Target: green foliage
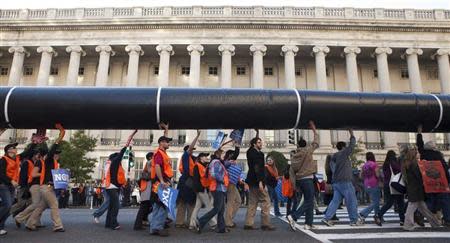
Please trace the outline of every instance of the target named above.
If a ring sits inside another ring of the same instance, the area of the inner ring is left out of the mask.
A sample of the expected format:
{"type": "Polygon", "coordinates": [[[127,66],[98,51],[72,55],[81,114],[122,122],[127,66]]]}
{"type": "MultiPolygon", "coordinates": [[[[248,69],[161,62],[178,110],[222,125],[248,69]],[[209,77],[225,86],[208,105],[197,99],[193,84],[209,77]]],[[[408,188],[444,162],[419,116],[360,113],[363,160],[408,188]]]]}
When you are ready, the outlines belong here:
{"type": "Polygon", "coordinates": [[[352,163],[352,168],[355,169],[359,169],[360,166],[365,163],[363,160],[359,160],[357,157],[360,153],[364,152],[364,149],[360,148],[363,146],[363,142],[359,140],[357,142],[353,151],[350,155],[349,158],[352,163]]]}
{"type": "Polygon", "coordinates": [[[70,139],[70,142],[65,141],[61,142],[61,147],[62,151],[60,160],[61,168],[65,168],[70,170],[70,174],[72,179],[77,183],[85,182],[90,179],[91,179],[90,174],[92,173],[96,163],[97,163],[97,159],[91,158],[86,157],[87,153],[94,151],[96,145],[97,139],[86,135],[84,131],[76,131],[70,139]]]}
{"type": "Polygon", "coordinates": [[[272,151],[267,154],[267,157],[271,157],[275,162],[275,165],[279,173],[279,174],[283,173],[288,165],[288,161],[283,154],[277,151],[272,151]]]}

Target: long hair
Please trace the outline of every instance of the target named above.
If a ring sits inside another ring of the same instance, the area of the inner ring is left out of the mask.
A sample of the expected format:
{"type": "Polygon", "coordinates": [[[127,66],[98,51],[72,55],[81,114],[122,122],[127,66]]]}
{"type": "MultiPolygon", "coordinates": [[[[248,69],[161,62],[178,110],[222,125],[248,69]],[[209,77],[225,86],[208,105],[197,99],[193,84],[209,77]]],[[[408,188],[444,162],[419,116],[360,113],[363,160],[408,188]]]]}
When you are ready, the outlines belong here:
{"type": "Polygon", "coordinates": [[[409,169],[411,165],[416,164],[417,164],[417,154],[418,152],[416,148],[411,148],[406,151],[403,165],[402,165],[405,169],[409,169]]]}
{"type": "Polygon", "coordinates": [[[386,155],[386,156],[383,166],[384,167],[388,168],[391,164],[392,163],[397,161],[397,159],[395,151],[391,150],[389,150],[386,155]]]}
{"type": "Polygon", "coordinates": [[[373,152],[367,152],[366,155],[366,161],[372,161],[376,162],[375,155],[374,156],[373,152]]]}

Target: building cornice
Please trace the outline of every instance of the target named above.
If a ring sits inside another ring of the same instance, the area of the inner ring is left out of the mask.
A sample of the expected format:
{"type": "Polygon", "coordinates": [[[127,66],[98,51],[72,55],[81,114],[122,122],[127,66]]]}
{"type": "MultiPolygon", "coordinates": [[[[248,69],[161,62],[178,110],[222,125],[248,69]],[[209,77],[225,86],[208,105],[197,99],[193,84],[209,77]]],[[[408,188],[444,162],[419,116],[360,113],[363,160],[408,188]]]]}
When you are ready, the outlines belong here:
{"type": "Polygon", "coordinates": [[[259,6],[243,7],[224,6],[220,7],[209,7],[196,6],[192,7],[157,7],[145,8],[141,7],[125,8],[89,8],[67,9],[34,9],[0,10],[0,31],[28,31],[39,30],[43,31],[62,30],[106,30],[141,29],[290,29],[325,30],[395,31],[406,32],[450,32],[450,10],[390,9],[325,8],[317,7],[263,7],[259,6]]]}

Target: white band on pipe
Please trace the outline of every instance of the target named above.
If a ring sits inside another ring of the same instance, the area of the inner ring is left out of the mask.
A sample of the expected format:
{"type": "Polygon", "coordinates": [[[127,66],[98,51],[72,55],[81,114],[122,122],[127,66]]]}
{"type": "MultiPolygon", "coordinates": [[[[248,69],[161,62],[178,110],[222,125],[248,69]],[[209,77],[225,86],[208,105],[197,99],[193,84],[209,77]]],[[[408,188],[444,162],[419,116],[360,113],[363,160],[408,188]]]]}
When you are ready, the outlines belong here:
{"type": "Polygon", "coordinates": [[[443,106],[441,101],[435,94],[431,94],[438,102],[440,109],[440,113],[439,118],[437,123],[433,129],[431,131],[432,133],[435,129],[439,128],[440,125],[442,121],[443,115],[443,106]]]}
{"type": "Polygon", "coordinates": [[[13,87],[9,90],[7,95],[5,99],[4,106],[4,112],[5,120],[8,125],[10,128],[14,128],[10,122],[9,116],[8,113],[8,109],[9,99],[13,91],[16,87],[15,85],[14,87],[13,87]]]}
{"type": "Polygon", "coordinates": [[[160,120],[160,99],[161,91],[162,87],[159,87],[157,93],[156,108],[156,119],[158,125],[161,121],[160,120]]]}
{"type": "Polygon", "coordinates": [[[297,97],[298,105],[297,116],[295,126],[291,129],[297,129],[298,126],[300,121],[301,111],[301,98],[299,93],[297,89],[293,89],[295,92],[297,97]]]}

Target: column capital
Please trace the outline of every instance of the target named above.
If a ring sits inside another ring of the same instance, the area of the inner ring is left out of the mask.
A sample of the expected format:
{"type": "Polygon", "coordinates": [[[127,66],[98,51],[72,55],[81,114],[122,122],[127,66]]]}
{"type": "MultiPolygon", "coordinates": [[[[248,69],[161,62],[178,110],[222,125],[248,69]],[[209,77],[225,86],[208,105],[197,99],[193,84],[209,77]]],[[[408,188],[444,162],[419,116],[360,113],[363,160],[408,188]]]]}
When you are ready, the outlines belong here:
{"type": "Polygon", "coordinates": [[[41,46],[37,48],[37,52],[39,53],[43,53],[45,52],[50,54],[54,56],[55,58],[58,54],[54,49],[53,47],[49,46],[41,46]]]}
{"type": "Polygon", "coordinates": [[[8,49],[8,52],[12,54],[17,52],[18,53],[24,53],[28,58],[30,55],[30,54],[27,50],[27,49],[22,46],[13,46],[8,49]]]}
{"type": "Polygon", "coordinates": [[[327,46],[314,46],[312,49],[312,53],[310,54],[315,55],[319,53],[323,53],[325,55],[329,53],[330,52],[330,48],[327,46]]]}
{"type": "Polygon", "coordinates": [[[417,55],[421,55],[423,54],[423,50],[419,48],[409,48],[405,50],[405,54],[408,55],[412,55],[416,54],[417,55]]]}
{"type": "Polygon", "coordinates": [[[289,52],[292,52],[294,56],[298,54],[296,53],[300,50],[299,49],[296,45],[283,45],[281,49],[281,51],[280,55],[284,56],[285,55],[289,52]]]}
{"type": "Polygon", "coordinates": [[[347,46],[349,47],[345,47],[343,51],[344,54],[354,54],[356,55],[361,53],[361,49],[359,47],[351,46],[347,46]]]}
{"type": "Polygon", "coordinates": [[[431,59],[433,59],[433,61],[436,57],[437,56],[442,56],[446,55],[449,56],[450,54],[450,48],[442,48],[438,49],[432,56],[431,54],[431,59]]]}
{"type": "Polygon", "coordinates": [[[229,52],[233,57],[235,54],[235,46],[231,44],[221,44],[221,46],[220,44],[218,48],[219,52],[219,55],[222,55],[223,52],[229,52]]]}
{"type": "Polygon", "coordinates": [[[139,45],[128,45],[125,47],[125,51],[128,52],[129,55],[133,53],[135,53],[141,56],[145,55],[144,54],[144,51],[143,51],[141,46],[139,45]]]}
{"type": "Polygon", "coordinates": [[[261,44],[255,44],[251,46],[250,47],[250,54],[253,55],[257,52],[261,52],[263,56],[266,54],[267,48],[265,45],[261,44]]]}
{"type": "Polygon", "coordinates": [[[110,45],[100,45],[95,48],[95,51],[100,53],[100,54],[104,53],[109,54],[114,57],[115,53],[110,45]]]}
{"type": "Polygon", "coordinates": [[[201,56],[204,55],[204,47],[202,45],[198,44],[192,44],[187,46],[187,50],[189,53],[190,56],[192,52],[198,52],[201,56]]]}
{"type": "Polygon", "coordinates": [[[167,52],[171,55],[173,55],[176,53],[173,50],[173,46],[169,44],[158,44],[160,45],[156,46],[156,49],[159,55],[161,55],[161,52],[167,52]]]}
{"type": "Polygon", "coordinates": [[[86,56],[86,52],[83,50],[81,46],[77,45],[74,45],[66,47],[66,52],[70,53],[73,52],[79,53],[83,56],[86,56]]]}
{"type": "Polygon", "coordinates": [[[388,55],[392,54],[392,49],[388,47],[377,47],[374,52],[375,55],[385,54],[388,55]]]}

